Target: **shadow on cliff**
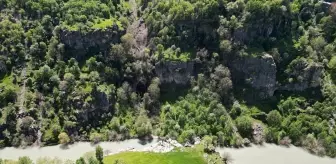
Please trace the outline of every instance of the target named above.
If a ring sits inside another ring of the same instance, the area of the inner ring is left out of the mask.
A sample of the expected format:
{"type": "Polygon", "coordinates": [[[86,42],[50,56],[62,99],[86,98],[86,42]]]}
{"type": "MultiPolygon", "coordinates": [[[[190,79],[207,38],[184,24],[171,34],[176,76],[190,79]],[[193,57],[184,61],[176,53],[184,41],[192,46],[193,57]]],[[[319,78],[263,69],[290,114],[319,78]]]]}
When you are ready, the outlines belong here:
{"type": "Polygon", "coordinates": [[[160,102],[165,103],[167,102],[172,103],[176,102],[179,98],[179,97],[183,97],[188,94],[188,90],[190,89],[190,86],[184,86],[173,84],[164,84],[166,85],[161,85],[162,87],[160,88],[161,90],[160,102]]]}

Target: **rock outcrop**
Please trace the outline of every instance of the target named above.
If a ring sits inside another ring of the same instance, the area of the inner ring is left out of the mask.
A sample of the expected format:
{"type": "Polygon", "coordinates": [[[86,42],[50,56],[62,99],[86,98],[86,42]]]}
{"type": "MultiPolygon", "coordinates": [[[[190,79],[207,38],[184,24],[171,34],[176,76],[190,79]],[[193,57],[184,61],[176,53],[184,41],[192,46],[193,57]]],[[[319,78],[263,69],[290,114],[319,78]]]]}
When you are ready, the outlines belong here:
{"type": "Polygon", "coordinates": [[[289,65],[291,67],[288,71],[287,69],[287,74],[291,80],[290,80],[288,84],[285,84],[279,88],[282,90],[293,91],[303,91],[309,88],[313,88],[321,86],[321,83],[322,79],[321,79],[323,71],[323,66],[320,64],[313,62],[309,62],[305,59],[301,59],[294,62],[289,65]]]}
{"type": "Polygon", "coordinates": [[[194,69],[194,62],[192,61],[188,62],[168,61],[164,61],[162,62],[156,63],[155,67],[155,71],[160,80],[161,83],[166,83],[173,84],[184,85],[188,84],[193,73],[194,69]]]}
{"type": "Polygon", "coordinates": [[[254,98],[259,99],[266,99],[272,97],[276,88],[276,65],[271,55],[267,54],[262,55],[264,56],[256,57],[240,57],[232,62],[230,65],[234,84],[242,85],[246,85],[257,91],[254,96],[254,98]]]}
{"type": "Polygon", "coordinates": [[[262,124],[258,123],[254,123],[252,129],[253,127],[253,138],[255,143],[259,144],[264,142],[265,138],[264,133],[264,129],[262,124]]]}
{"type": "Polygon", "coordinates": [[[112,26],[114,27],[103,29],[97,29],[87,32],[76,31],[72,31],[64,29],[60,31],[60,40],[65,46],[65,50],[73,55],[76,59],[80,59],[82,56],[91,51],[93,51],[93,49],[98,52],[102,52],[106,51],[111,44],[118,43],[120,42],[120,38],[125,34],[125,31],[121,31],[119,30],[117,25],[112,26]]]}

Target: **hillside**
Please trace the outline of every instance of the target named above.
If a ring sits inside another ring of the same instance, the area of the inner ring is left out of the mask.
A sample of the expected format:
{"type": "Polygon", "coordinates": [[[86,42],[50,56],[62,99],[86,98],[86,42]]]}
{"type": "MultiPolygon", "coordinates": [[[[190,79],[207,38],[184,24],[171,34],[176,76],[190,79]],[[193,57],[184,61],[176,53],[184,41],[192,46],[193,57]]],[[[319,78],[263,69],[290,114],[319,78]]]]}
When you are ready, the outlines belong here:
{"type": "Polygon", "coordinates": [[[210,137],[214,146],[239,146],[265,142],[287,145],[291,144],[303,147],[316,155],[336,157],[336,4],[328,1],[313,0],[309,1],[299,0],[0,0],[0,147],[37,145],[41,146],[72,143],[76,141],[90,141],[94,143],[102,141],[115,141],[133,138],[145,138],[151,135],[175,139],[182,143],[193,143],[197,137],[210,137]]]}

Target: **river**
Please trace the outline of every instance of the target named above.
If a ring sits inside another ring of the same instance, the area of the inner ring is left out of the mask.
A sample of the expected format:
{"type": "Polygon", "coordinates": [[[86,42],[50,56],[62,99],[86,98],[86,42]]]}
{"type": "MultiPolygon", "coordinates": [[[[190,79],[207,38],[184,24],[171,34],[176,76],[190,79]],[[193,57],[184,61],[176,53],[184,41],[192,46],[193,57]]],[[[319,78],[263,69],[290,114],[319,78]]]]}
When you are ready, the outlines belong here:
{"type": "MultiPolygon", "coordinates": [[[[37,147],[30,147],[23,149],[21,148],[7,147],[3,149],[0,149],[0,158],[5,159],[9,159],[16,160],[22,156],[28,156],[34,161],[41,157],[49,157],[54,158],[56,157],[60,159],[65,160],[69,159],[75,161],[86,153],[88,152],[95,151],[95,147],[98,145],[94,145],[89,142],[79,142],[68,146],[67,148],[63,148],[59,145],[42,147],[41,148],[37,147]]],[[[128,150],[126,149],[133,148],[139,150],[144,150],[152,145],[157,144],[159,139],[155,138],[149,143],[145,144],[141,143],[138,139],[132,139],[119,142],[102,142],[98,144],[103,148],[104,152],[109,150],[109,154],[115,154],[121,151],[128,150]]]]}
{"type": "MultiPolygon", "coordinates": [[[[245,148],[238,149],[232,148],[217,148],[216,150],[221,153],[227,152],[232,156],[233,160],[233,164],[336,164],[336,159],[332,159],[327,157],[322,158],[311,154],[300,148],[292,146],[288,148],[275,145],[271,144],[265,144],[262,146],[253,146],[245,148]]],[[[57,157],[64,160],[66,159],[75,160],[82,156],[87,152],[94,151],[96,145],[93,145],[87,142],[80,142],[75,144],[71,145],[66,149],[61,148],[59,145],[39,148],[37,147],[32,147],[24,149],[9,147],[0,150],[0,158],[7,159],[17,159],[21,156],[29,156],[32,160],[36,161],[39,157],[57,157]]],[[[134,148],[138,150],[143,150],[158,143],[158,141],[155,137],[152,142],[145,144],[141,143],[139,140],[135,139],[128,140],[120,142],[103,142],[99,144],[104,150],[108,150],[110,153],[114,154],[119,152],[130,148],[134,148]]]]}
{"type": "Polygon", "coordinates": [[[311,154],[301,148],[293,146],[289,147],[284,147],[272,144],[265,144],[261,146],[259,145],[255,145],[248,147],[238,149],[234,148],[217,148],[216,151],[222,154],[225,152],[230,154],[233,160],[233,164],[336,164],[336,159],[325,157],[320,157],[311,154]]]}

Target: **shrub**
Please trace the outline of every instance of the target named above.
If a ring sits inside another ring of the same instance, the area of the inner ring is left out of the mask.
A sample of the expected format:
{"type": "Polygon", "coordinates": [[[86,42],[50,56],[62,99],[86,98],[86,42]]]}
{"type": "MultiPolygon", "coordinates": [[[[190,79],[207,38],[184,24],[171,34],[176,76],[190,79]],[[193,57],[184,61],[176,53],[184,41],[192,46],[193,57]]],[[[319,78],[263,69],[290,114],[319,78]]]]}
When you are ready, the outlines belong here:
{"type": "Polygon", "coordinates": [[[65,145],[69,143],[70,141],[70,139],[68,135],[66,134],[68,133],[63,132],[58,135],[59,143],[65,145]]]}
{"type": "Polygon", "coordinates": [[[90,135],[90,141],[95,144],[96,144],[103,140],[103,136],[100,134],[96,132],[92,133],[90,135]]]}
{"type": "Polygon", "coordinates": [[[243,137],[247,137],[251,136],[253,130],[252,125],[252,119],[250,117],[246,116],[241,116],[236,119],[236,124],[239,132],[243,137]]]}

